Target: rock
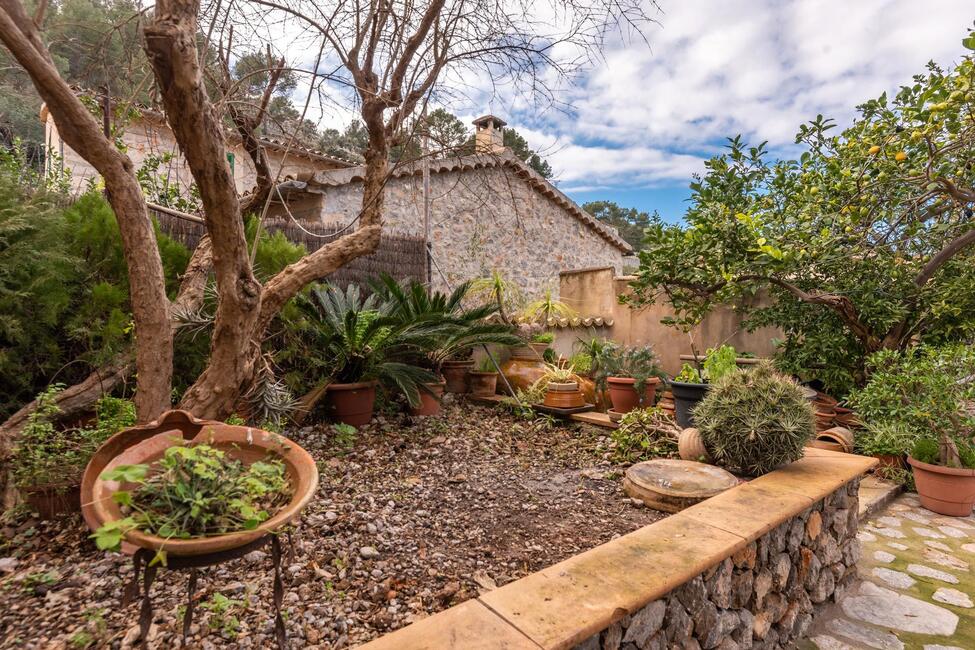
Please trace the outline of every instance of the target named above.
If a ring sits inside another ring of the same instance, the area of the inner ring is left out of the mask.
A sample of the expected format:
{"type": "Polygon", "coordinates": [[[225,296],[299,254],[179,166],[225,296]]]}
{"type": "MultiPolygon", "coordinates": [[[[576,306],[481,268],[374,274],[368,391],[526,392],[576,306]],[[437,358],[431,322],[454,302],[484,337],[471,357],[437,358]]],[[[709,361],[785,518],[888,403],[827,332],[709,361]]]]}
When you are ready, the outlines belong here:
{"type": "Polygon", "coordinates": [[[782,589],[786,587],[792,567],[789,555],[785,553],[780,553],[776,559],[773,566],[773,571],[774,583],[777,588],[782,589]]]}
{"type": "Polygon", "coordinates": [[[4,557],[0,559],[0,573],[9,573],[14,571],[18,563],[17,559],[13,557],[4,557]]]}
{"type": "Polygon", "coordinates": [[[732,556],[732,561],[735,567],[747,569],[754,569],[756,565],[757,555],[757,543],[751,542],[732,556]]]}
{"type": "Polygon", "coordinates": [[[949,546],[943,543],[937,541],[931,540],[924,540],[924,544],[929,547],[939,550],[943,552],[950,553],[954,550],[949,546]]]}
{"type": "Polygon", "coordinates": [[[364,546],[360,548],[360,556],[366,559],[373,559],[379,557],[380,555],[379,551],[375,548],[371,546],[364,546]]]}
{"type": "MultiPolygon", "coordinates": [[[[898,539],[902,539],[906,537],[905,533],[900,530],[892,528],[871,528],[872,531],[880,535],[890,538],[898,539]]],[[[868,541],[873,541],[871,540],[865,540],[868,541]]]]}
{"type": "Polygon", "coordinates": [[[952,588],[941,587],[932,594],[933,600],[958,607],[963,608],[972,608],[974,606],[970,597],[965,593],[952,588]]]}
{"type": "Polygon", "coordinates": [[[677,598],[672,596],[667,603],[667,609],[665,619],[667,622],[667,638],[670,643],[677,645],[683,645],[685,641],[689,638],[693,630],[693,622],[690,616],[681,604],[677,598]]]}
{"type": "Polygon", "coordinates": [[[877,521],[885,526],[889,527],[893,527],[900,528],[902,523],[900,519],[894,516],[883,516],[877,518],[877,521]]]}
{"type": "Polygon", "coordinates": [[[704,605],[706,598],[706,592],[703,580],[699,575],[677,589],[676,596],[680,602],[692,617],[696,617],[697,614],[704,605]]]}
{"type": "Polygon", "coordinates": [[[818,635],[811,638],[811,640],[819,650],[859,650],[854,646],[850,645],[833,637],[826,635],[818,635]]]}
{"type": "Polygon", "coordinates": [[[645,606],[633,616],[622,640],[623,644],[631,642],[642,648],[648,639],[655,634],[661,628],[667,608],[665,601],[657,600],[645,606]]]}
{"type": "Polygon", "coordinates": [[[923,555],[925,559],[948,568],[964,571],[968,571],[969,567],[969,563],[964,561],[949,554],[932,548],[924,548],[923,555]]]}
{"type": "Polygon", "coordinates": [[[958,578],[951,574],[922,565],[914,564],[907,565],[907,571],[912,574],[917,576],[930,578],[953,584],[958,584],[958,578]]]}
{"type": "Polygon", "coordinates": [[[859,591],[842,600],[841,607],[847,616],[856,620],[891,629],[915,633],[948,636],[954,634],[958,623],[958,616],[943,608],[891,590],[880,587],[868,582],[860,584],[859,591]]]}
{"type": "Polygon", "coordinates": [[[923,645],[923,650],[963,650],[965,649],[955,646],[933,645],[923,645]]]}
{"type": "Polygon", "coordinates": [[[765,639],[770,630],[771,626],[774,622],[769,611],[761,611],[753,617],[753,636],[757,639],[761,640],[765,639]]]}
{"type": "Polygon", "coordinates": [[[877,540],[876,536],[872,533],[862,530],[857,533],[856,538],[863,542],[872,542],[877,540]]]}
{"type": "Polygon", "coordinates": [[[819,511],[813,511],[806,523],[806,533],[810,541],[815,541],[818,537],[822,529],[822,517],[819,511]]]}
{"type": "Polygon", "coordinates": [[[964,531],[956,527],[947,525],[943,525],[938,527],[941,532],[949,537],[958,539],[968,537],[968,534],[964,531]]]}
{"type": "Polygon", "coordinates": [[[975,544],[965,544],[961,546],[961,549],[967,552],[971,553],[975,553],[975,544]]]}
{"type": "Polygon", "coordinates": [[[618,650],[621,644],[623,636],[623,626],[618,622],[611,625],[606,631],[603,641],[603,650],[618,650]]]}
{"type": "Polygon", "coordinates": [[[706,581],[706,587],[711,601],[719,608],[727,608],[731,606],[731,598],[732,576],[733,564],[731,560],[726,560],[719,564],[716,572],[706,581]]]}
{"type": "Polygon", "coordinates": [[[891,586],[900,589],[907,589],[914,585],[916,581],[907,574],[897,571],[881,567],[877,567],[872,570],[872,575],[882,580],[891,586]]]}
{"type": "Polygon", "coordinates": [[[909,547],[903,544],[896,542],[888,542],[887,546],[896,550],[903,551],[908,550],[909,547]]]}
{"type": "Polygon", "coordinates": [[[886,563],[890,563],[897,557],[891,553],[881,550],[876,550],[873,555],[874,559],[879,562],[886,563]]]}
{"type": "Polygon", "coordinates": [[[929,528],[923,527],[913,527],[913,531],[917,534],[926,537],[934,539],[944,539],[946,536],[929,528]]]}
{"type": "Polygon", "coordinates": [[[244,560],[251,563],[263,562],[267,556],[266,552],[260,550],[256,550],[248,553],[243,556],[244,560]]]}
{"type": "Polygon", "coordinates": [[[227,585],[220,590],[223,593],[229,595],[235,595],[239,594],[244,593],[246,589],[246,585],[242,582],[234,582],[227,585]]]}
{"type": "Polygon", "coordinates": [[[751,571],[738,571],[732,576],[731,593],[731,607],[738,609],[742,609],[748,606],[750,600],[753,592],[755,574],[751,571]]]}
{"type": "Polygon", "coordinates": [[[765,599],[767,595],[771,590],[773,578],[771,573],[766,569],[764,569],[756,575],[753,588],[754,596],[754,609],[759,610],[763,608],[765,603],[765,599]]]}
{"type": "Polygon", "coordinates": [[[833,593],[836,583],[836,579],[832,571],[822,570],[818,579],[813,587],[809,592],[809,598],[814,603],[822,603],[833,593]]]}
{"type": "Polygon", "coordinates": [[[843,618],[834,618],[827,623],[827,627],[831,633],[877,650],[903,650],[904,644],[894,634],[858,624],[843,618]]]}

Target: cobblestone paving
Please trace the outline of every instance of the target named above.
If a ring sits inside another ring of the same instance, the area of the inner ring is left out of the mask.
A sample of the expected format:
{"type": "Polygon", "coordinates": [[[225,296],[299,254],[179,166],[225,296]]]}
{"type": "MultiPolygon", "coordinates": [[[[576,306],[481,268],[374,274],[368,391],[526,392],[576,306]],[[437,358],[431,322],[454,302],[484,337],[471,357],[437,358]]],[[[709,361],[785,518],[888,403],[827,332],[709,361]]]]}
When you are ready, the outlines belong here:
{"type": "Polygon", "coordinates": [[[820,615],[800,648],[827,650],[863,649],[894,650],[975,650],[975,574],[970,565],[975,564],[975,517],[959,518],[940,516],[921,507],[916,495],[907,494],[899,497],[885,509],[861,524],[858,536],[862,545],[862,557],[858,566],[862,582],[850,590],[839,603],[820,615]]]}

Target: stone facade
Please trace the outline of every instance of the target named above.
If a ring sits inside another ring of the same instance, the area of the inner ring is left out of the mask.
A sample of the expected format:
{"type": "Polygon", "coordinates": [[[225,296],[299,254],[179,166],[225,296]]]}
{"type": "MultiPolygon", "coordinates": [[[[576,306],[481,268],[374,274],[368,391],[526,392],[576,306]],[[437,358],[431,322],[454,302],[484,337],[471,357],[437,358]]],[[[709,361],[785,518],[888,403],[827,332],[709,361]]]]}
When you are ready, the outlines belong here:
{"type": "MultiPolygon", "coordinates": [[[[504,164],[484,167],[437,172],[430,175],[431,208],[430,213],[434,284],[441,290],[465,280],[484,276],[497,269],[529,295],[537,296],[547,289],[559,294],[559,272],[594,267],[611,267],[621,270],[625,251],[579,218],[561,202],[539,192],[535,184],[504,164]]],[[[386,187],[385,226],[395,232],[422,236],[424,232],[423,180],[420,174],[401,174],[388,179],[386,187]]],[[[348,224],[358,214],[361,204],[362,182],[355,180],[347,183],[323,186],[322,220],[326,224],[348,224]]]]}
{"type": "Polygon", "coordinates": [[[816,608],[839,600],[856,577],[856,565],[860,557],[860,542],[856,539],[859,479],[855,479],[705,572],[576,646],[576,650],[661,650],[669,648],[734,650],[748,648],[783,648],[790,647],[808,631],[816,608]]]}

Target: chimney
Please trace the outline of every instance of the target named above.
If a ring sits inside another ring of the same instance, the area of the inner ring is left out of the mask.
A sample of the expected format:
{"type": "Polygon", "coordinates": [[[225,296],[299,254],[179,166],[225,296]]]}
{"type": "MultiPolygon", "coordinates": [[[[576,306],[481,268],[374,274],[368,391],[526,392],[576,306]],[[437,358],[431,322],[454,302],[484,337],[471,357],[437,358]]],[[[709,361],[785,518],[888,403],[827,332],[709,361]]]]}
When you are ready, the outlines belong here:
{"type": "Polygon", "coordinates": [[[505,149],[503,142],[503,128],[507,123],[495,116],[489,114],[476,119],[473,123],[476,129],[475,136],[475,152],[480,153],[501,154],[505,149]]]}

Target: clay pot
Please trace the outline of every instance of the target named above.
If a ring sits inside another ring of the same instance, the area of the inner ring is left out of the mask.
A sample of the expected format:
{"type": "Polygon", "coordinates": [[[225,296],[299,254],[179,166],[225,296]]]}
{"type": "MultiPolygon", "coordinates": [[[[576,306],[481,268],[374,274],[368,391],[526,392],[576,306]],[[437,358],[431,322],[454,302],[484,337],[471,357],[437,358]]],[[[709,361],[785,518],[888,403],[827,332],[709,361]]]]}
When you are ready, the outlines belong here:
{"type": "Polygon", "coordinates": [[[543,404],[548,407],[564,409],[577,408],[585,405],[585,401],[584,396],[577,382],[566,382],[562,383],[550,382],[547,386],[543,404]]]}
{"type": "Polygon", "coordinates": [[[43,520],[50,520],[81,511],[80,492],[80,484],[75,484],[56,486],[38,486],[21,489],[27,503],[39,516],[43,520]]]}
{"type": "Polygon", "coordinates": [[[885,470],[900,469],[904,469],[904,461],[902,455],[884,454],[873,455],[878,460],[878,464],[874,468],[874,472],[885,470]]]}
{"type": "Polygon", "coordinates": [[[698,402],[704,398],[710,387],[710,384],[688,383],[672,381],[670,384],[674,399],[675,407],[675,419],[680,427],[685,428],[694,426],[693,416],[692,413],[698,402]]]}
{"type": "Polygon", "coordinates": [[[805,446],[841,453],[846,453],[846,450],[843,444],[836,442],[815,439],[808,442],[805,446]]]}
{"type": "Polygon", "coordinates": [[[489,397],[494,395],[496,391],[498,377],[498,373],[494,372],[472,371],[468,375],[470,390],[470,394],[476,397],[489,397]]]}
{"type": "Polygon", "coordinates": [[[711,459],[702,439],[699,429],[691,427],[682,430],[678,439],[678,451],[681,459],[706,463],[710,463],[711,459]]]}
{"type": "Polygon", "coordinates": [[[550,346],[546,343],[528,343],[524,345],[513,347],[511,351],[511,358],[516,359],[542,362],[545,350],[550,346]]]}
{"type": "Polygon", "coordinates": [[[198,420],[185,411],[168,411],[153,423],[124,430],[109,438],[94,454],[85,471],[81,487],[82,513],[89,528],[94,532],[105,523],[123,517],[112,496],[116,491],[130,487],[114,481],[104,481],[99,478],[105,470],[121,464],[143,463],[150,464],[158,460],[169,446],[189,443],[208,444],[221,450],[229,457],[247,464],[270,458],[283,462],[293,491],[290,501],[273,515],[254,529],[215,536],[187,539],[166,539],[135,530],[126,532],[124,539],[131,545],[152,550],[165,550],[172,556],[194,556],[226,551],[246,545],[284,526],[297,517],[313,496],[318,486],[318,470],[314,459],[303,449],[288,438],[252,427],[227,425],[219,422],[198,420]]]}
{"type": "Polygon", "coordinates": [[[459,360],[445,361],[442,366],[442,374],[445,380],[445,392],[459,394],[466,394],[469,390],[468,375],[474,364],[473,359],[467,360],[459,360]]]}
{"type": "Polygon", "coordinates": [[[326,395],[329,414],[336,421],[358,427],[368,424],[372,418],[375,402],[377,381],[376,380],[346,384],[334,383],[328,385],[326,395]]]}
{"type": "Polygon", "coordinates": [[[958,517],[967,517],[971,515],[975,504],[975,469],[953,468],[926,463],[908,457],[908,462],[912,467],[916,485],[922,506],[939,514],[958,517]]]}
{"type": "Polygon", "coordinates": [[[675,403],[673,393],[669,390],[662,392],[661,397],[657,405],[659,408],[672,417],[675,417],[675,403]]]}
{"type": "Polygon", "coordinates": [[[853,453],[854,449],[854,435],[850,430],[843,427],[832,427],[817,433],[816,440],[828,443],[834,443],[840,445],[840,451],[847,453],[853,453]]]}
{"type": "MultiPolygon", "coordinates": [[[[620,413],[625,413],[633,410],[641,405],[641,397],[635,387],[635,379],[631,377],[608,377],[607,382],[613,409],[620,413]]],[[[656,387],[660,382],[659,378],[653,377],[647,380],[642,402],[644,406],[652,406],[655,398],[656,387]]]]}
{"type": "Polygon", "coordinates": [[[621,421],[624,414],[614,410],[615,409],[607,409],[606,412],[611,422],[618,423],[621,421]]]}
{"type": "Polygon", "coordinates": [[[442,380],[441,382],[429,383],[425,384],[429,391],[420,390],[420,405],[416,407],[409,407],[410,414],[414,416],[431,416],[439,414],[441,409],[441,399],[444,393],[446,383],[442,380]]]}

